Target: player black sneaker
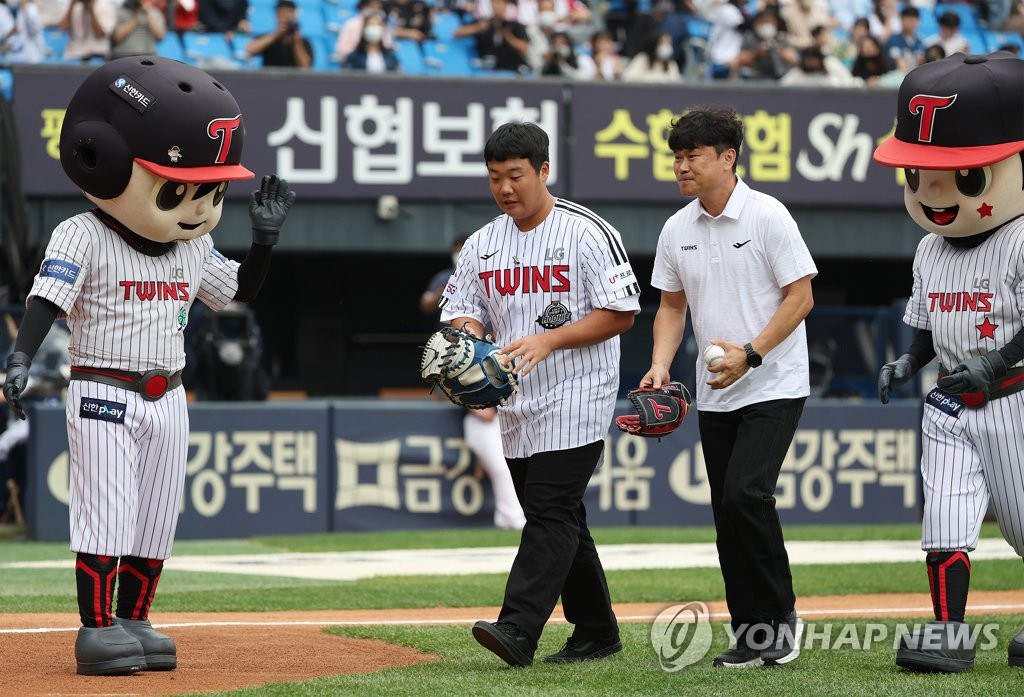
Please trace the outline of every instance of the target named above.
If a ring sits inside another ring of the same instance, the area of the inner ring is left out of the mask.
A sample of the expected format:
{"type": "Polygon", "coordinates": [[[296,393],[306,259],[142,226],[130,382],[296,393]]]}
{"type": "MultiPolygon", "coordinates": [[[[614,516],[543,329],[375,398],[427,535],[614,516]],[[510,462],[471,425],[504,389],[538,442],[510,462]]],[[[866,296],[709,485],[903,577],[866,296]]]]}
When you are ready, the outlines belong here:
{"type": "Polygon", "coordinates": [[[1015,666],[1024,667],[1024,628],[1010,641],[1008,648],[1008,665],[1015,666]]]}
{"type": "Polygon", "coordinates": [[[738,644],[714,658],[712,662],[712,666],[718,668],[750,668],[762,666],[761,652],[744,644],[738,644]]]}
{"type": "Polygon", "coordinates": [[[775,640],[772,645],[761,651],[761,660],[765,666],[774,666],[790,663],[800,655],[800,647],[804,626],[803,620],[793,611],[777,624],[775,640]]]}
{"type": "Polygon", "coordinates": [[[569,663],[597,659],[609,656],[622,651],[622,646],[618,636],[609,637],[601,640],[580,639],[570,636],[566,641],[561,650],[554,654],[545,657],[543,661],[551,663],[569,663]]]}
{"type": "Polygon", "coordinates": [[[896,665],[908,671],[930,673],[958,673],[971,669],[975,661],[975,636],[966,623],[947,621],[933,621],[928,623],[921,629],[905,634],[901,637],[896,659],[896,665]]]}
{"type": "Polygon", "coordinates": [[[536,647],[534,642],[521,630],[513,623],[500,621],[493,623],[480,620],[476,622],[472,629],[473,636],[480,644],[495,654],[512,667],[527,667],[531,665],[536,647]]]}

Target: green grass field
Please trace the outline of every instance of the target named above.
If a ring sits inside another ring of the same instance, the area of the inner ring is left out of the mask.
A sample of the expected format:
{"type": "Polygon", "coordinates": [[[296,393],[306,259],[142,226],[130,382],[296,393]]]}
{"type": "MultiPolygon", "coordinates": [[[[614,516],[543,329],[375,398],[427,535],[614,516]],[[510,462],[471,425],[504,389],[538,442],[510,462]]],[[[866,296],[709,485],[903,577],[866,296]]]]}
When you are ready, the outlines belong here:
{"type": "MultiPolygon", "coordinates": [[[[433,663],[363,675],[343,676],[222,693],[234,695],[517,695],[758,695],[927,695],[960,694],[1018,695],[1024,692],[1024,670],[1006,666],[1006,643],[1024,624],[1024,615],[970,617],[973,624],[995,623],[996,646],[979,652],[974,670],[962,675],[916,675],[895,668],[893,644],[900,624],[923,623],[928,617],[857,621],[848,631],[859,637],[867,636],[867,623],[872,623],[875,638],[884,626],[886,636],[867,647],[846,643],[842,649],[823,648],[836,642],[844,620],[814,620],[820,638],[792,665],[774,669],[734,672],[710,669],[710,657],[728,646],[723,624],[714,622],[714,642],[707,660],[674,673],[662,671],[650,642],[648,623],[622,624],[623,652],[606,660],[573,666],[537,664],[527,670],[513,670],[474,642],[467,626],[384,626],[332,628],[328,630],[346,636],[378,639],[415,648],[440,657],[433,663]],[[825,622],[833,625],[827,640],[821,635],[825,622]]],[[[304,581],[279,577],[175,572],[164,574],[152,612],[244,611],[494,606],[500,604],[505,574],[388,577],[346,582],[304,581]]],[[[508,546],[517,544],[517,534],[485,529],[477,530],[339,534],[176,543],[175,555],[335,551],[382,549],[508,546]]],[[[922,605],[927,603],[927,583],[922,563],[793,566],[794,579],[798,596],[885,592],[919,593],[922,605]]],[[[614,601],[666,603],[721,600],[723,591],[718,569],[609,571],[609,583],[614,601]]],[[[0,569],[0,594],[7,612],[76,612],[72,575],[69,569],[0,569]]],[[[909,540],[920,534],[917,526],[788,526],[788,540],[909,540]]],[[[711,528],[600,528],[593,531],[599,544],[654,542],[712,542],[711,528]]],[[[973,565],[972,590],[1015,590],[1024,586],[1024,567],[1019,560],[983,560],[973,565]]],[[[65,544],[0,541],[0,562],[72,559],[65,544]]],[[[563,624],[550,624],[540,642],[538,657],[558,650],[571,629],[563,624]]],[[[984,536],[999,536],[993,525],[985,525],[984,536]]]]}

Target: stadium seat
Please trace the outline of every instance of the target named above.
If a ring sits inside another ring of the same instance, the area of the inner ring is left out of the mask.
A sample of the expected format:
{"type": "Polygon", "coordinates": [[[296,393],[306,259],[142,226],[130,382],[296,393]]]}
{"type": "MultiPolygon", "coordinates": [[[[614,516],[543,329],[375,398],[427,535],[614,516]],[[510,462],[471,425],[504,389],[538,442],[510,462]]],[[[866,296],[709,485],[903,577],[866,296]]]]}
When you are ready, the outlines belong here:
{"type": "Polygon", "coordinates": [[[254,4],[250,3],[247,17],[250,23],[252,35],[260,35],[268,33],[274,30],[277,25],[276,13],[274,9],[273,5],[268,5],[254,4]]]}
{"type": "Polygon", "coordinates": [[[963,31],[962,29],[961,33],[968,42],[971,54],[983,54],[989,52],[989,41],[985,31],[980,29],[963,31]]]}
{"type": "Polygon", "coordinates": [[[435,14],[432,27],[434,36],[438,42],[447,42],[453,39],[454,31],[462,24],[457,14],[453,12],[437,12],[435,14]]]}
{"type": "Polygon", "coordinates": [[[929,7],[922,6],[917,8],[919,11],[919,19],[918,36],[925,40],[937,35],[939,32],[939,28],[934,10],[929,7]]]}
{"type": "Polygon", "coordinates": [[[451,76],[470,76],[475,75],[480,71],[473,65],[477,58],[475,48],[475,44],[472,39],[456,39],[449,41],[424,41],[424,49],[426,57],[438,65],[440,74],[451,76]]]}
{"type": "Polygon", "coordinates": [[[408,75],[420,75],[430,71],[427,70],[423,60],[424,53],[416,41],[409,39],[395,39],[394,46],[401,69],[401,72],[408,75]]]}
{"type": "Polygon", "coordinates": [[[989,31],[986,35],[988,42],[988,52],[997,51],[1001,46],[1008,45],[1012,45],[1017,46],[1022,55],[1024,55],[1024,38],[1018,32],[989,31]]]}
{"type": "Polygon", "coordinates": [[[173,31],[168,31],[160,42],[156,45],[157,55],[162,57],[183,62],[188,62],[184,52],[184,48],[180,39],[177,33],[173,31]]]}
{"type": "Polygon", "coordinates": [[[234,48],[223,33],[213,33],[185,32],[183,36],[183,47],[186,60],[204,69],[231,68],[239,67],[235,56],[234,48]]]}
{"type": "Polygon", "coordinates": [[[68,39],[67,32],[55,27],[47,27],[43,29],[44,35],[44,40],[47,47],[47,54],[45,60],[48,63],[65,63],[64,52],[68,39]]]}
{"type": "Polygon", "coordinates": [[[355,6],[342,3],[325,3],[322,8],[325,29],[336,34],[340,31],[343,24],[353,17],[356,13],[355,6]]]}

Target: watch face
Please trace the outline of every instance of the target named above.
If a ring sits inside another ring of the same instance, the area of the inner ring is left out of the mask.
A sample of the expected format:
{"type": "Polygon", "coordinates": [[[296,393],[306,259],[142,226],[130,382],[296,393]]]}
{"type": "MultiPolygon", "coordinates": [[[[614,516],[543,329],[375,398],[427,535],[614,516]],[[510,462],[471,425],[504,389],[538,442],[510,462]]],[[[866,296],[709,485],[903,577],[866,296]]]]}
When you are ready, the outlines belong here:
{"type": "Polygon", "coordinates": [[[753,348],[751,344],[746,344],[744,348],[747,354],[747,364],[751,367],[759,367],[762,363],[762,357],[753,348]]]}

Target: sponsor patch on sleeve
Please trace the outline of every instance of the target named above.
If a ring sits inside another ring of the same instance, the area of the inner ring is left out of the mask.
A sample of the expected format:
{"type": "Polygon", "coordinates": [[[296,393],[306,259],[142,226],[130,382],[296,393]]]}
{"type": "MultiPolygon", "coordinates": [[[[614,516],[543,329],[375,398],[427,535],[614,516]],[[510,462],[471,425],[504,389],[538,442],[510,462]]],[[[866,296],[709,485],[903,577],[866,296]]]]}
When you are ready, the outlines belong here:
{"type": "Polygon", "coordinates": [[[126,404],[122,403],[91,398],[83,397],[80,406],[79,416],[83,418],[93,419],[106,421],[114,423],[124,423],[126,408],[126,404]]]}
{"type": "Polygon", "coordinates": [[[951,416],[958,418],[960,413],[964,409],[964,405],[953,395],[948,394],[936,387],[931,390],[926,399],[926,403],[951,416]]]}
{"type": "Polygon", "coordinates": [[[80,272],[80,267],[68,261],[59,259],[47,259],[42,262],[39,273],[39,277],[54,278],[73,285],[78,279],[80,272]]]}

